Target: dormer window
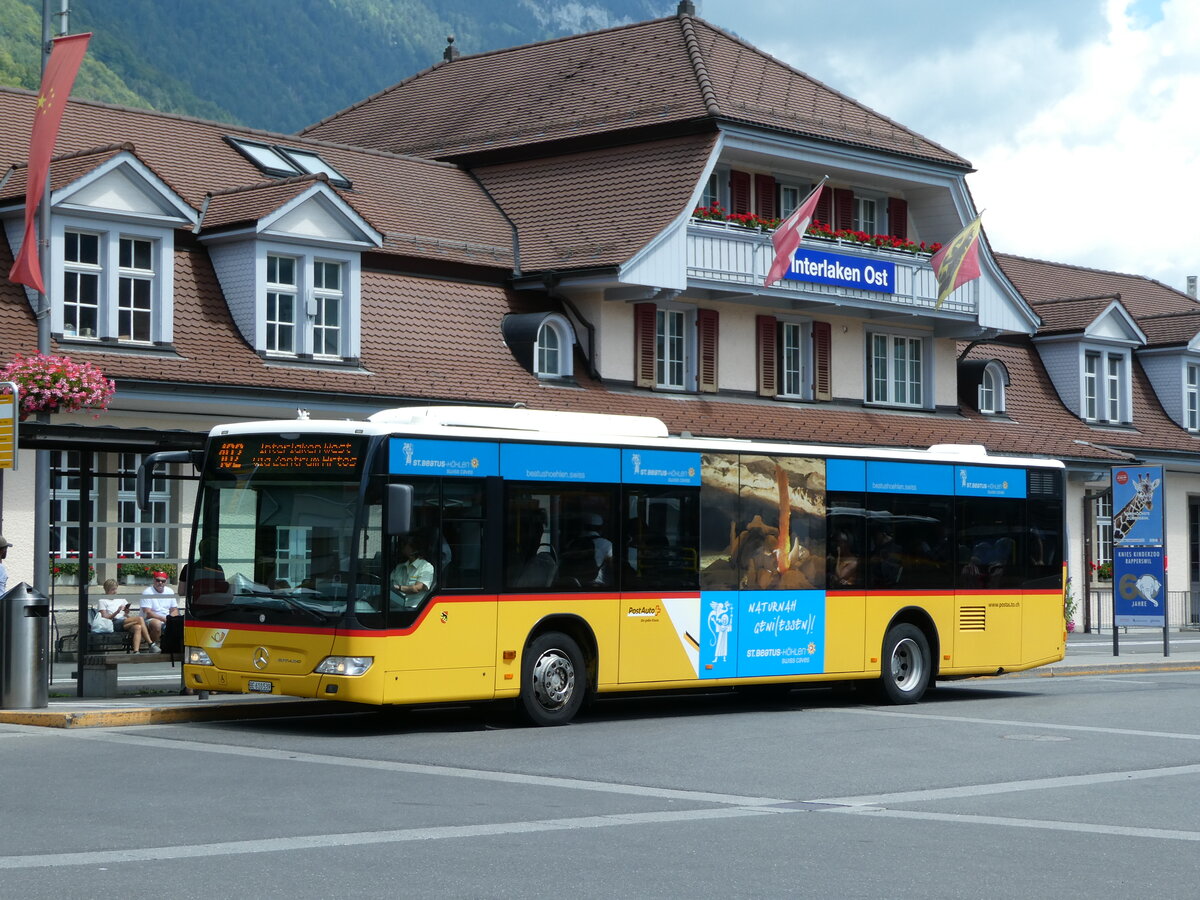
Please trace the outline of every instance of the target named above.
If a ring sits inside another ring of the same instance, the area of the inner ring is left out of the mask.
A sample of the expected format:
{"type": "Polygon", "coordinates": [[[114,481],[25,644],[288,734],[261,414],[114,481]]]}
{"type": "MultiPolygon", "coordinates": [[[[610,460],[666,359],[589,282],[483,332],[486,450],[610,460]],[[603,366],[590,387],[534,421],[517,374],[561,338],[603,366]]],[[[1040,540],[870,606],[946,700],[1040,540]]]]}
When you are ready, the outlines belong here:
{"type": "Polygon", "coordinates": [[[978,408],[980,413],[993,415],[1005,413],[1005,387],[1006,381],[1005,374],[999,364],[992,362],[983,370],[978,391],[978,408]]]}
{"type": "Polygon", "coordinates": [[[314,254],[267,252],[265,258],[265,270],[262,350],[269,354],[340,358],[348,356],[345,335],[345,271],[350,260],[321,259],[314,254]]]}
{"type": "Polygon", "coordinates": [[[540,379],[552,380],[570,378],[573,373],[574,330],[566,317],[555,311],[506,315],[501,324],[502,336],[517,362],[525,369],[540,379]]]}
{"type": "Polygon", "coordinates": [[[1129,384],[1128,355],[1122,351],[1085,350],[1083,364],[1083,417],[1088,421],[1120,423],[1129,421],[1129,384]]]}
{"type": "Polygon", "coordinates": [[[553,316],[543,321],[538,331],[535,358],[535,374],[542,378],[557,378],[568,377],[572,374],[570,349],[573,343],[569,327],[561,317],[553,316]]]}
{"type": "Polygon", "coordinates": [[[164,267],[162,234],[130,234],[125,227],[78,227],[79,223],[55,221],[56,245],[61,247],[61,334],[64,339],[89,340],[103,339],[144,344],[169,341],[169,323],[163,319],[168,313],[169,299],[164,297],[159,273],[164,267]]]}
{"type": "Polygon", "coordinates": [[[1200,431],[1200,364],[1189,362],[1186,366],[1186,375],[1184,393],[1184,423],[1187,430],[1193,432],[1200,431]]]}

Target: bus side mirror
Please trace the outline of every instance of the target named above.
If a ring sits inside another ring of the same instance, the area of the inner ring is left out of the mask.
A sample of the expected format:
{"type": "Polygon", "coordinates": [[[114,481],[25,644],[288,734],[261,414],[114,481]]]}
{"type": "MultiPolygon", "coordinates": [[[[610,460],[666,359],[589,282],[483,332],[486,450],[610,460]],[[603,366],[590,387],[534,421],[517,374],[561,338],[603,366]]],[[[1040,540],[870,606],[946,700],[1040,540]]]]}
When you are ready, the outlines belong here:
{"type": "Polygon", "coordinates": [[[386,531],[390,536],[406,534],[412,530],[413,494],[413,486],[405,484],[388,484],[387,489],[387,514],[386,531]]]}
{"type": "Polygon", "coordinates": [[[160,463],[191,463],[198,469],[202,467],[203,459],[203,451],[188,451],[162,451],[150,454],[144,457],[136,473],[136,499],[139,510],[149,511],[151,486],[155,466],[160,463]]]}

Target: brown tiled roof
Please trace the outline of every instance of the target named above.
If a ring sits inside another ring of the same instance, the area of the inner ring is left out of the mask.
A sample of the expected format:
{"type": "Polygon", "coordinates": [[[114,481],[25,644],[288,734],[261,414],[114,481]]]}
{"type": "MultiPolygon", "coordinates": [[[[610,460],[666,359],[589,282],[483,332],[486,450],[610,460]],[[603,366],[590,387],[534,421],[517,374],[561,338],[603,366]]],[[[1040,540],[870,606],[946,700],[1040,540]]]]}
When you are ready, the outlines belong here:
{"type": "MultiPolygon", "coordinates": [[[[54,163],[51,170],[55,185],[92,169],[115,153],[109,144],[131,143],[133,153],[186,202],[199,211],[206,194],[263,183],[265,174],[224,140],[225,135],[313,150],[352,181],[352,188],[340,193],[356,211],[388,237],[383,252],[470,264],[487,264],[506,269],[512,268],[512,237],[510,225],[469,174],[452,165],[377,151],[344,147],[175,116],[72,100],[68,105],[56,146],[56,159],[85,150],[90,154],[54,163]]],[[[0,169],[26,162],[34,94],[0,87],[0,169]]],[[[0,203],[12,205],[24,202],[24,168],[15,171],[0,193],[0,203]]]]}
{"type": "Polygon", "coordinates": [[[211,195],[200,224],[204,229],[222,227],[240,223],[256,221],[270,214],[306,191],[319,180],[317,176],[304,176],[277,182],[265,182],[257,185],[221,192],[211,195]]]}
{"type": "Polygon", "coordinates": [[[476,169],[476,174],[517,225],[521,236],[521,263],[528,269],[553,269],[610,266],[626,262],[687,208],[692,189],[698,183],[717,138],[711,133],[476,169]]]}
{"type": "Polygon", "coordinates": [[[1038,335],[1060,334],[1084,331],[1093,322],[1113,303],[1119,303],[1119,296],[1114,294],[1106,296],[1052,299],[1036,301],[1031,301],[1030,305],[1043,322],[1038,331],[1038,335]]]}
{"type": "Polygon", "coordinates": [[[727,119],[805,136],[940,162],[957,167],[970,167],[962,158],[702,20],[683,15],[457,59],[426,70],[308,128],[305,135],[437,158],[454,158],[517,147],[613,134],[623,131],[727,119]]]}
{"type": "Polygon", "coordinates": [[[995,258],[1014,285],[1031,304],[1058,298],[1110,297],[1118,293],[1122,304],[1139,323],[1142,317],[1166,313],[1194,311],[1200,307],[1195,299],[1158,281],[1142,276],[1118,273],[1004,254],[996,254],[995,258]]]}
{"type": "Polygon", "coordinates": [[[1147,336],[1149,346],[1161,346],[1186,345],[1200,333],[1200,307],[1194,310],[1148,316],[1138,319],[1139,325],[1147,336]]]}
{"type": "Polygon", "coordinates": [[[1063,405],[1031,342],[1020,338],[1016,343],[983,343],[972,346],[965,358],[977,360],[996,359],[1008,368],[1010,383],[1006,389],[1006,417],[985,416],[970,410],[963,411],[982,441],[993,451],[1007,443],[1012,448],[1005,451],[1068,458],[1104,458],[1105,454],[1096,447],[1116,448],[1128,453],[1156,450],[1200,452],[1200,438],[1189,434],[1168,417],[1161,407],[1144,371],[1135,358],[1132,373],[1133,426],[1117,427],[1087,424],[1063,405]],[[1012,420],[1013,432],[1003,437],[1005,418],[1012,420]]]}
{"type": "MultiPolygon", "coordinates": [[[[123,152],[134,152],[133,144],[123,143],[81,151],[57,157],[50,170],[50,187],[52,191],[67,185],[123,152]]],[[[28,164],[21,160],[12,171],[12,175],[4,184],[2,196],[6,198],[23,198],[28,186],[28,164]]]]}

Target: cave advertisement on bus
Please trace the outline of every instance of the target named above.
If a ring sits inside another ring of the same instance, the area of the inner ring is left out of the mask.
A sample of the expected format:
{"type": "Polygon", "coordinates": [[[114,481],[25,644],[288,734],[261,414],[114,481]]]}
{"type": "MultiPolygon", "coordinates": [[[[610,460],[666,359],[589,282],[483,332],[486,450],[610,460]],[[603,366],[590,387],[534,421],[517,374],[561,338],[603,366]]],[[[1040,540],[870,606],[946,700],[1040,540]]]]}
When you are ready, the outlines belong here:
{"type": "Polygon", "coordinates": [[[715,678],[817,673],[823,671],[825,638],[825,462],[820,459],[741,454],[705,454],[701,460],[703,508],[700,543],[701,609],[699,677],[715,678]]]}

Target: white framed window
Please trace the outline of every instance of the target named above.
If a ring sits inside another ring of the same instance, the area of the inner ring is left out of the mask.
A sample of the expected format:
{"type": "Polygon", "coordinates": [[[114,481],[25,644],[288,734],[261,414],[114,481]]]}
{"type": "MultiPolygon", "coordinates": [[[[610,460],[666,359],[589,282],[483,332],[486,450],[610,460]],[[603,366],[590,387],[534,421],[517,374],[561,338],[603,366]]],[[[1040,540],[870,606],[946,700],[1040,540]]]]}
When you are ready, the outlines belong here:
{"type": "Polygon", "coordinates": [[[721,197],[718,174],[714,172],[707,180],[703,191],[701,195],[700,205],[708,207],[721,203],[721,197]]]}
{"type": "Polygon", "coordinates": [[[119,241],[118,304],[118,339],[124,341],[148,342],[152,340],[152,302],[155,276],[153,260],[153,242],[140,238],[122,236],[119,241]]]}
{"type": "Polygon", "coordinates": [[[1098,419],[1100,354],[1095,352],[1086,352],[1084,363],[1083,398],[1084,418],[1091,420],[1098,419]]]}
{"type": "Polygon", "coordinates": [[[1005,373],[999,364],[994,362],[988,364],[983,370],[978,390],[978,409],[981,414],[1003,414],[1006,407],[1005,390],[1006,380],[1005,373]]]}
{"type": "Polygon", "coordinates": [[[1184,393],[1184,418],[1185,428],[1190,431],[1200,431],[1200,364],[1188,363],[1186,367],[1184,393]]]}
{"type": "Polygon", "coordinates": [[[562,316],[554,315],[548,317],[539,325],[534,348],[534,372],[540,378],[566,378],[573,374],[572,353],[574,342],[574,335],[571,326],[562,316]]]}
{"type": "Polygon", "coordinates": [[[799,206],[804,196],[799,186],[792,184],[781,184],[779,187],[779,215],[780,219],[785,219],[799,206]]]}
{"type": "MultiPolygon", "coordinates": [[[[49,552],[52,557],[63,559],[78,558],[81,546],[80,521],[80,451],[51,450],[49,454],[50,477],[49,528],[49,552]]],[[[97,518],[97,490],[94,482],[89,499],[90,510],[89,516],[93,523],[97,518]]],[[[91,466],[95,471],[95,455],[91,454],[91,466]]]]}
{"type": "Polygon", "coordinates": [[[313,325],[313,355],[341,357],[343,348],[342,331],[344,301],[344,281],[342,264],[334,261],[319,260],[314,263],[314,298],[316,305],[316,313],[313,325]]]}
{"type": "Polygon", "coordinates": [[[1112,495],[1110,490],[1103,493],[1095,495],[1093,509],[1093,541],[1092,564],[1094,570],[1105,564],[1111,565],[1113,558],[1112,512],[1112,495]]]}
{"type": "Polygon", "coordinates": [[[1103,351],[1084,350],[1082,378],[1082,409],[1084,420],[1100,422],[1119,423],[1128,421],[1130,408],[1129,395],[1130,390],[1129,357],[1125,351],[1103,351]]]}
{"type": "Polygon", "coordinates": [[[269,352],[292,354],[296,352],[295,342],[297,303],[296,259],[290,257],[268,254],[267,262],[264,348],[269,352]]]}
{"type": "Polygon", "coordinates": [[[1108,406],[1107,419],[1113,422],[1121,421],[1122,379],[1122,361],[1120,357],[1111,354],[1107,359],[1107,373],[1106,396],[1108,406]]]}
{"type": "Polygon", "coordinates": [[[791,322],[785,321],[780,323],[780,397],[807,399],[810,392],[811,380],[808,376],[811,325],[806,322],[791,322]]]}
{"type": "Polygon", "coordinates": [[[100,259],[100,247],[101,235],[89,232],[71,230],[64,232],[63,255],[63,335],[75,337],[97,337],[100,333],[100,305],[101,283],[104,274],[100,259]]]}
{"type": "Polygon", "coordinates": [[[150,486],[150,507],[144,510],[138,506],[136,492],[136,475],[142,459],[141,454],[121,453],[119,457],[118,502],[118,514],[120,525],[118,533],[118,557],[129,559],[163,558],[168,555],[168,529],[170,497],[169,481],[162,473],[152,478],[150,486]]]}
{"type": "Polygon", "coordinates": [[[173,283],[173,233],[167,228],[118,226],[63,214],[53,219],[52,236],[53,271],[48,286],[52,299],[52,331],[69,340],[102,340],[136,344],[169,343],[172,337],[173,283]]]}
{"type": "Polygon", "coordinates": [[[878,233],[878,204],[876,199],[857,195],[854,198],[854,228],[871,235],[878,233]]]}
{"type": "Polygon", "coordinates": [[[683,310],[677,309],[659,308],[656,313],[655,348],[655,381],[657,387],[682,390],[686,387],[687,364],[687,313],[683,310]]]}
{"type": "Polygon", "coordinates": [[[926,339],[912,336],[876,332],[869,334],[868,372],[868,402],[891,405],[922,408],[925,403],[925,349],[926,339]]]}
{"type": "Polygon", "coordinates": [[[305,248],[281,242],[258,244],[258,302],[255,329],[255,346],[258,351],[276,358],[284,357],[344,360],[357,354],[358,303],[358,271],[356,254],[344,254],[328,249],[305,248]]]}

